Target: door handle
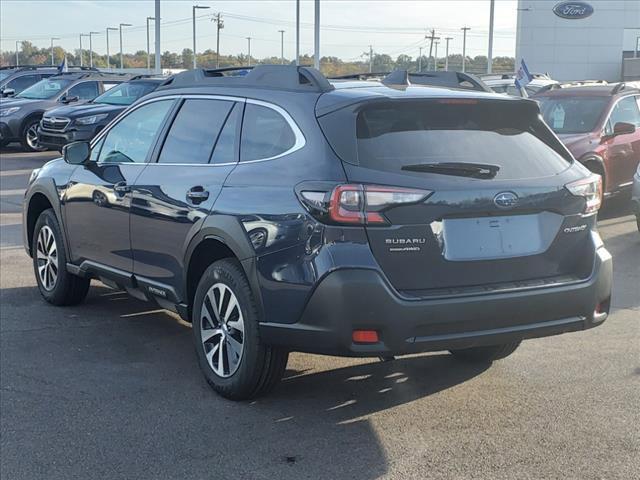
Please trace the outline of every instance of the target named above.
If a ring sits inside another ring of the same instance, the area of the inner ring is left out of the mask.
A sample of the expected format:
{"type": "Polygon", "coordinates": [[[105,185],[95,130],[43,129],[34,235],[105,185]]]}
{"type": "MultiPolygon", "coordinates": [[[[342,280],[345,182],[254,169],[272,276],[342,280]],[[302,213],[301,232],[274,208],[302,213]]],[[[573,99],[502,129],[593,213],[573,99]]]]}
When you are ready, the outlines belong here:
{"type": "Polygon", "coordinates": [[[201,203],[209,198],[209,192],[203,189],[203,187],[197,186],[199,187],[194,187],[190,189],[187,193],[187,198],[194,203],[201,203]]]}
{"type": "Polygon", "coordinates": [[[119,194],[123,194],[127,193],[131,191],[131,187],[127,185],[127,183],[123,181],[116,183],[113,187],[114,191],[119,194]]]}

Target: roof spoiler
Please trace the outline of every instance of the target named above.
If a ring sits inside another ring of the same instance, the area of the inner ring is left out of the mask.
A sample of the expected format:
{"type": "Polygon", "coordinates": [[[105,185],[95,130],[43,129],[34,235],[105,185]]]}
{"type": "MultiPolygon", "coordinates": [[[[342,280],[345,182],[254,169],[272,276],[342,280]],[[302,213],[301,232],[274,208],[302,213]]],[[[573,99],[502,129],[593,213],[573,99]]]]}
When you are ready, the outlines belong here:
{"type": "Polygon", "coordinates": [[[235,67],[216,69],[198,69],[186,71],[175,75],[162,84],[160,89],[207,86],[268,88],[300,92],[312,92],[323,93],[335,89],[322,74],[321,72],[314,68],[289,65],[258,65],[254,67],[235,67]]]}

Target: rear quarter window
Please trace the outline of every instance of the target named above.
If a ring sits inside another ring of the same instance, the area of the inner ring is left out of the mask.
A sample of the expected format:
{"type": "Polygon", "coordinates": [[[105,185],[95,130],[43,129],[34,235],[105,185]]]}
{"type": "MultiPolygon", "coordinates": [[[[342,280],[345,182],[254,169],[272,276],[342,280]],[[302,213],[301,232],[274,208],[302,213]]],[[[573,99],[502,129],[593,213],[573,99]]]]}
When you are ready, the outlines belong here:
{"type": "Polygon", "coordinates": [[[273,109],[265,106],[247,103],[245,109],[242,128],[241,149],[241,161],[247,161],[274,158],[292,149],[296,143],[296,136],[288,122],[280,113],[273,109]]]}

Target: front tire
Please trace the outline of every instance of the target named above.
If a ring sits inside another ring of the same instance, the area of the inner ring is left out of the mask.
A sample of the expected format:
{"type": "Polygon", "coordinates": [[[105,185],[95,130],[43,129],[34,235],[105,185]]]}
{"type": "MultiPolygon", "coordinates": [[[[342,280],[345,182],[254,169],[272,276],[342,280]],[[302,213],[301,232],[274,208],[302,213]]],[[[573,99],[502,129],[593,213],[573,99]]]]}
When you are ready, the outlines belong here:
{"type": "Polygon", "coordinates": [[[505,344],[490,346],[475,347],[464,349],[454,350],[450,350],[451,354],[458,359],[465,361],[477,363],[490,363],[505,358],[513,353],[517,349],[521,342],[518,341],[505,344]]]}
{"type": "Polygon", "coordinates": [[[82,302],[87,295],[91,280],[73,275],[67,272],[66,267],[67,263],[64,240],[58,221],[52,209],[47,209],[41,213],[36,222],[33,235],[31,252],[33,257],[33,266],[40,293],[47,302],[57,306],[75,305],[82,302]]]}
{"type": "Polygon", "coordinates": [[[24,150],[28,152],[40,152],[48,149],[39,145],[38,142],[37,130],[40,120],[36,118],[28,120],[23,129],[21,143],[24,150]]]}
{"type": "Polygon", "coordinates": [[[288,358],[288,351],[262,344],[259,336],[258,321],[259,317],[256,303],[242,268],[235,260],[225,259],[214,263],[207,268],[199,282],[195,296],[192,312],[192,322],[195,346],[199,365],[207,381],[216,392],[225,397],[234,400],[243,400],[253,398],[267,393],[277,385],[285,370],[288,358]]]}

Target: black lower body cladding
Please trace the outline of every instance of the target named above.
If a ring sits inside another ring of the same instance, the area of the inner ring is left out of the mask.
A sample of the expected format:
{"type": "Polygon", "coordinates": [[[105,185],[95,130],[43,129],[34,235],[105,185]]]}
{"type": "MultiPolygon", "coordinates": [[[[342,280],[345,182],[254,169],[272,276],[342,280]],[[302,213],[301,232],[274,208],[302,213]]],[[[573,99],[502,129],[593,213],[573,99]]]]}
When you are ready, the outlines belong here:
{"type": "Polygon", "coordinates": [[[348,356],[369,356],[394,355],[502,344],[529,338],[541,337],[591,328],[601,324],[607,317],[610,301],[612,281],[612,259],[605,247],[599,246],[596,251],[592,273],[587,279],[570,283],[526,288],[518,290],[425,299],[409,299],[401,297],[378,271],[363,269],[349,269],[337,270],[327,275],[319,284],[312,295],[299,322],[292,324],[261,324],[261,334],[265,343],[287,346],[292,350],[348,356]],[[375,343],[355,343],[352,338],[353,330],[376,330],[380,340],[375,343]]]}

